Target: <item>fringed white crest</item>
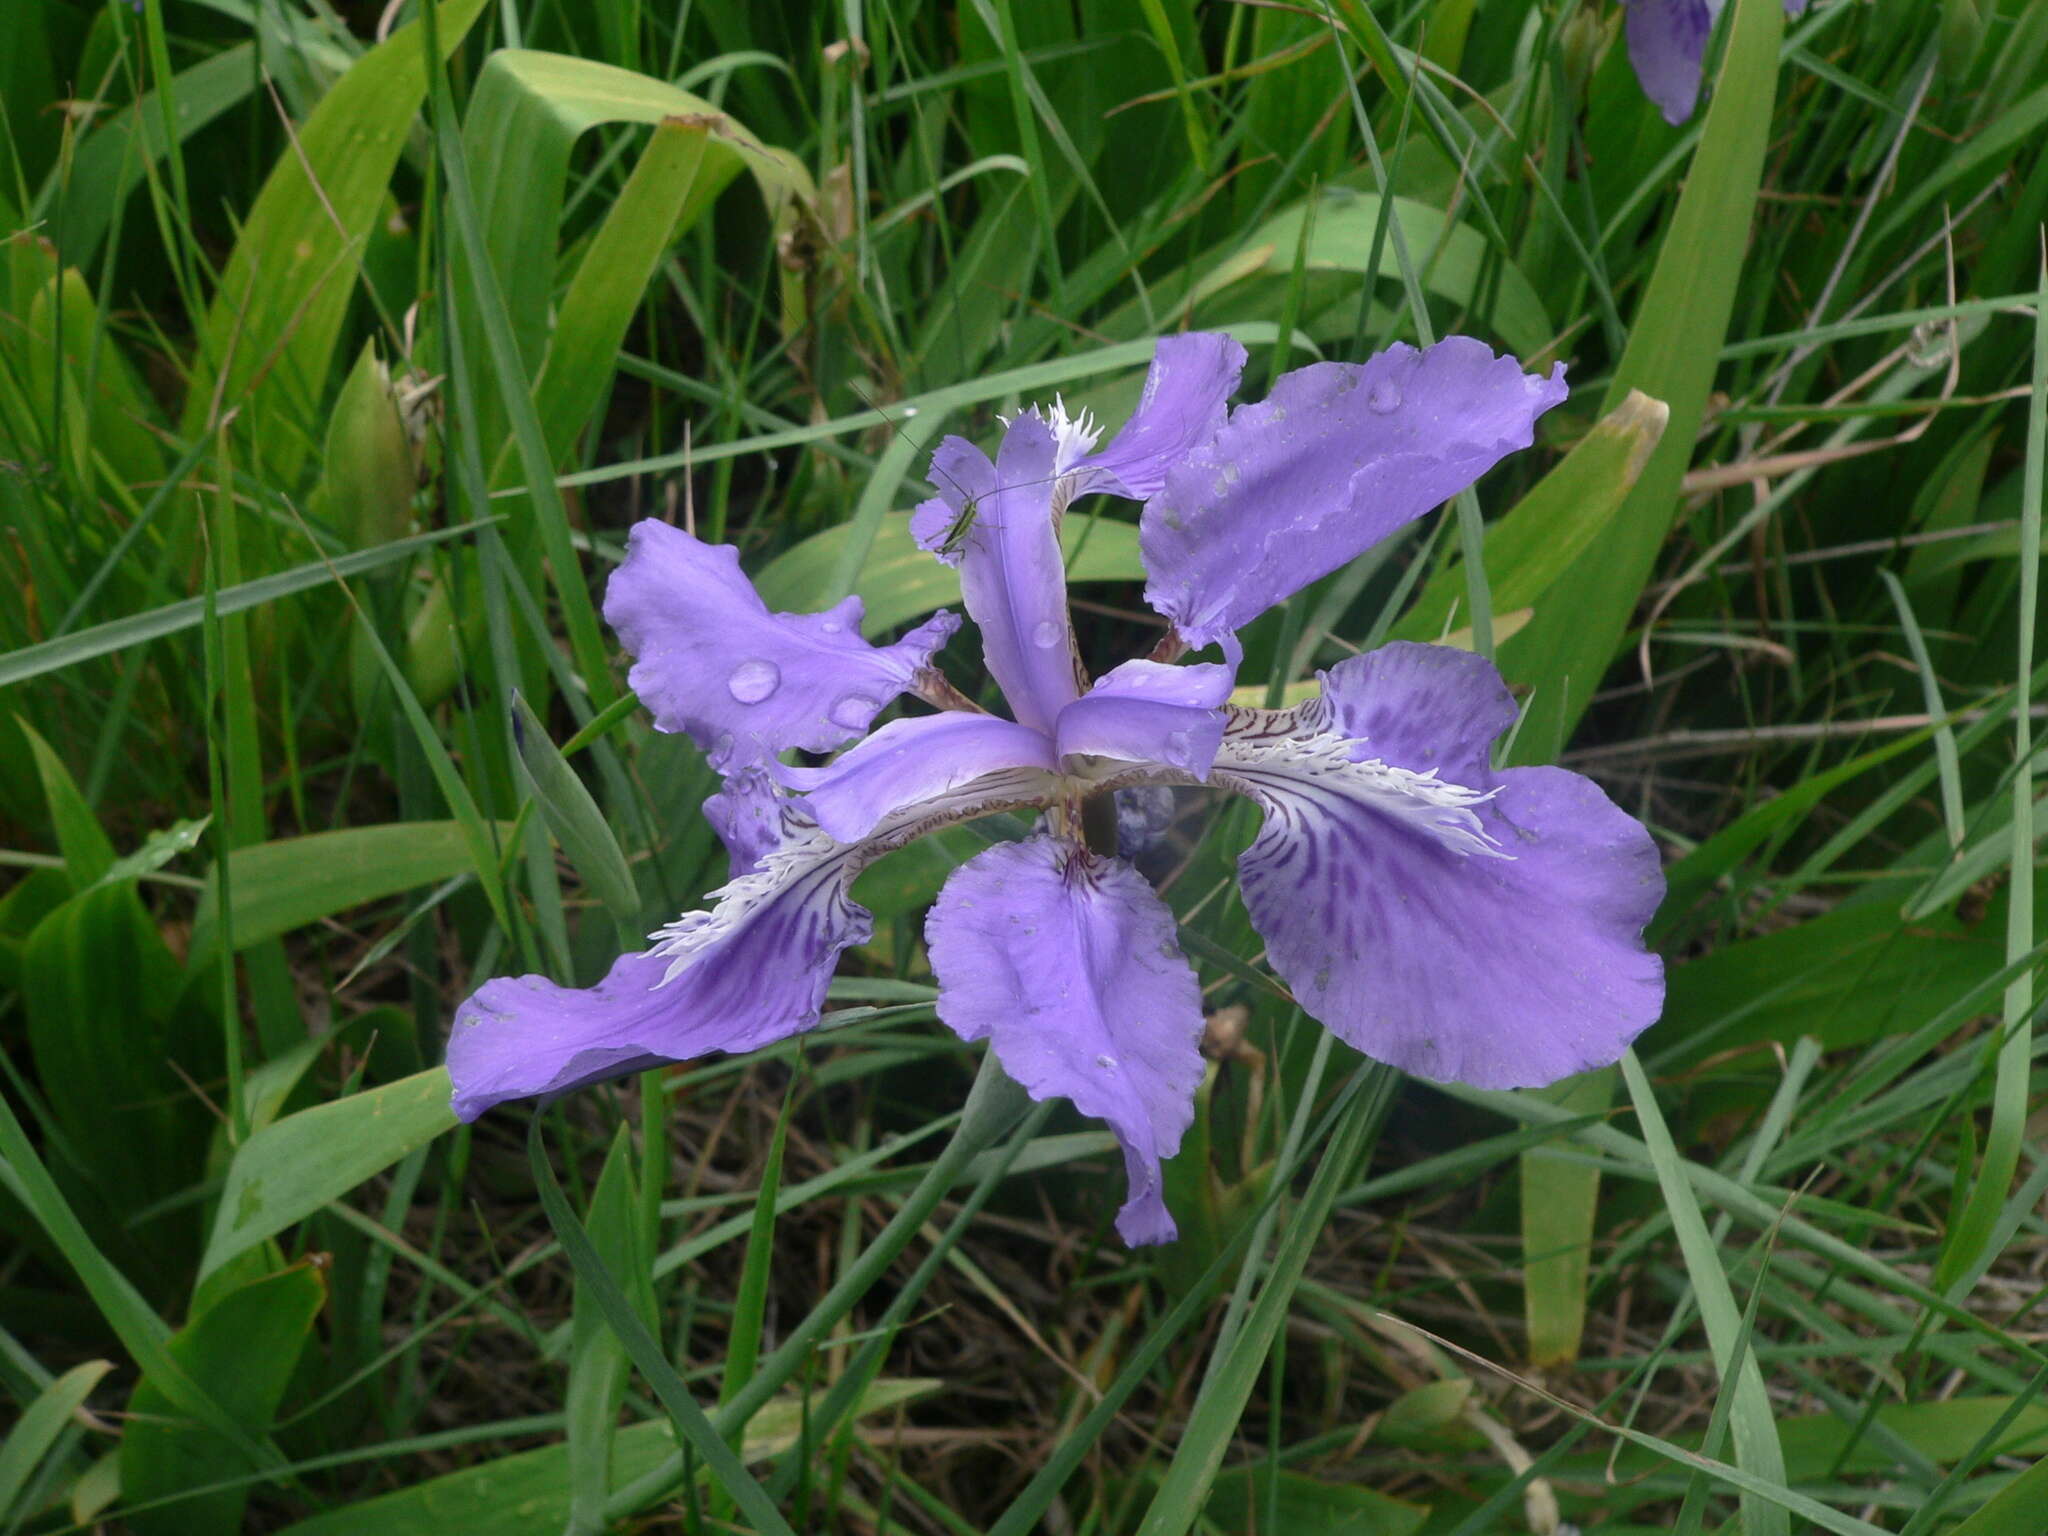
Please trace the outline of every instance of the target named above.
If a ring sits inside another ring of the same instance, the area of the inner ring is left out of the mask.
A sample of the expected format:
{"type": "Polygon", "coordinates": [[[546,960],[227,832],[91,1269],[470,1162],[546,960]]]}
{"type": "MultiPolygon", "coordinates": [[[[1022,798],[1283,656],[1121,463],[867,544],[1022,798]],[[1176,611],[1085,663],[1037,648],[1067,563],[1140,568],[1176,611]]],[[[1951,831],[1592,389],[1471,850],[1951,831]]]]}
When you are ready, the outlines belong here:
{"type": "Polygon", "coordinates": [[[783,844],[762,857],[751,871],[710,892],[714,906],[682,914],[649,935],[654,953],[672,960],[659,985],[665,985],[684,971],[701,951],[732,933],[766,905],[785,893],[798,881],[827,871],[832,863],[857,857],[861,846],[841,845],[790,809],[783,810],[783,844]]]}
{"type": "Polygon", "coordinates": [[[659,986],[665,985],[689,968],[699,954],[735,932],[765,908],[803,881],[845,887],[866,864],[936,829],[1006,809],[1051,803],[1057,796],[1057,777],[1038,769],[1018,769],[987,775],[945,793],[897,809],[879,823],[872,834],[858,843],[842,844],[830,837],[802,811],[800,799],[781,806],[781,844],[761,857],[753,869],[709,893],[714,905],[682,914],[649,935],[653,953],[671,960],[659,986]]]}
{"type": "Polygon", "coordinates": [[[1484,791],[1441,779],[1435,768],[1422,773],[1373,758],[1353,760],[1360,743],[1337,732],[1321,732],[1311,735],[1227,731],[1212,772],[1216,780],[1260,798],[1259,791],[1269,785],[1281,793],[1323,790],[1369,804],[1373,809],[1435,839],[1448,850],[1463,857],[1513,858],[1484,828],[1473,808],[1498,796],[1499,788],[1484,791]]]}

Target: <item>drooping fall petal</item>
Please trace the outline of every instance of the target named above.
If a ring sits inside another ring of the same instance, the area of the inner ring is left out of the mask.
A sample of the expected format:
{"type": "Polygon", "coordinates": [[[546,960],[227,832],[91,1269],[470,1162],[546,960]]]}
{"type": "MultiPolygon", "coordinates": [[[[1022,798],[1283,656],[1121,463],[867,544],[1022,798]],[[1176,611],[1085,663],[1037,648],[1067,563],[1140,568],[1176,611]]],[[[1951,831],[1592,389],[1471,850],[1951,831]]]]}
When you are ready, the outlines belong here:
{"type": "Polygon", "coordinates": [[[1178,1149],[1203,1071],[1199,1045],[1203,1024],[1197,982],[1178,946],[1173,915],[1134,868],[1042,836],[990,848],[954,872],[929,916],[925,932],[939,991],[939,1016],[966,1040],[989,1039],[1005,1070],[1036,1098],[1068,1097],[1082,1113],[1106,1120],[1123,1146],[1129,1195],[1116,1224],[1131,1245],[1169,1241],[1177,1230],[1163,1200],[1161,1163],[1178,1149]]]}
{"type": "Polygon", "coordinates": [[[1324,675],[1324,696],[1297,711],[1243,712],[1226,732],[1212,778],[1255,799],[1267,818],[1238,867],[1248,912],[1268,946],[1268,959],[1306,1011],[1364,1053],[1424,1077],[1490,1087],[1536,1086],[1614,1060],[1662,1011],[1663,968],[1641,939],[1665,885],[1650,835],[1588,779],[1558,768],[1487,769],[1486,749],[1513,707],[1492,665],[1463,651],[1399,644],[1346,662],[1324,675]]]}
{"type": "Polygon", "coordinates": [[[863,849],[834,842],[791,810],[785,813],[781,842],[751,872],[723,887],[711,909],[687,914],[659,933],[652,949],[622,955],[602,982],[589,989],[566,988],[540,976],[503,977],[487,982],[459,1009],[447,1051],[455,1112],[466,1121],[505,1101],[560,1093],[659,1062],[750,1050],[811,1028],[819,1021],[828,983],[842,951],[869,938],[872,917],[846,893],[866,858],[863,849]]]}

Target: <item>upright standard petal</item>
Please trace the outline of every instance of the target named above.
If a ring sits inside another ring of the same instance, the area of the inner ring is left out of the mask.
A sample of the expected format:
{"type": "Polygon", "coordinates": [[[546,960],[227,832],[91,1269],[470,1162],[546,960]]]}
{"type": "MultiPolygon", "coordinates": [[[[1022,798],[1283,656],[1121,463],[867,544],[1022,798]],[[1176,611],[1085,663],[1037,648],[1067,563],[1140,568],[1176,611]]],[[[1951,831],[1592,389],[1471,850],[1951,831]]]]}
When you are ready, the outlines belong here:
{"type": "Polygon", "coordinates": [[[964,441],[949,439],[934,456],[933,474],[942,496],[922,505],[913,517],[912,529],[922,546],[959,565],[965,606],[981,630],[986,662],[1020,723],[1049,736],[1060,708],[1078,695],[1077,666],[1067,608],[1065,577],[1054,506],[1057,446],[1050,424],[1027,412],[1010,422],[994,466],[964,441]]]}
{"type": "Polygon", "coordinates": [[[1513,712],[1497,673],[1481,657],[1432,647],[1400,645],[1344,662],[1324,676],[1324,696],[1296,711],[1237,713],[1216,760],[1212,781],[1251,796],[1266,812],[1263,828],[1238,865],[1248,911],[1268,946],[1268,958],[1304,1009],[1362,1052],[1421,1076],[1491,1087],[1534,1086],[1613,1061],[1662,1010],[1662,966],[1640,937],[1665,888],[1656,848],[1648,833],[1589,780],[1559,768],[1487,769],[1487,744],[1513,712]]]}
{"type": "Polygon", "coordinates": [[[980,518],[984,505],[997,488],[996,467],[978,447],[957,436],[947,436],[933,452],[930,477],[940,494],[919,504],[912,514],[910,529],[915,543],[950,566],[958,567],[980,518]]]}
{"type": "Polygon", "coordinates": [[[1524,374],[1519,363],[1468,337],[1450,337],[1423,351],[1399,343],[1361,365],[1317,364],[1283,375],[1266,401],[1236,409],[1220,432],[1167,473],[1164,489],[1143,509],[1140,546],[1148,576],[1146,598],[1194,646],[1224,640],[1264,610],[1342,565],[1469,485],[1509,453],[1531,445],[1535,419],[1566,396],[1561,363],[1548,378],[1524,374]]]}
{"type": "Polygon", "coordinates": [[[1179,948],[1173,915],[1132,867],[1050,837],[993,846],[954,872],[927,920],[926,938],[939,987],[938,1015],[967,1041],[989,1038],[1002,1066],[1036,1098],[1067,1096],[1082,1113],[1106,1120],[1123,1146],[1129,1194],[1116,1223],[1127,1244],[1168,1242],[1177,1232],[1163,1199],[1161,1164],[1178,1150],[1202,1075],[1200,994],[1194,975],[1179,948]]]}
{"type": "Polygon", "coordinates": [[[1077,463],[1074,495],[1102,492],[1138,501],[1148,500],[1163,487],[1167,471],[1216,434],[1225,423],[1227,399],[1235,390],[1246,359],[1245,349],[1228,334],[1199,332],[1163,337],[1158,343],[1137,408],[1109,444],[1077,463]]]}
{"type": "Polygon", "coordinates": [[[1645,93],[1659,107],[1667,122],[1677,126],[1691,117],[1697,103],[1705,51],[1720,5],[1706,0],[1631,0],[1627,7],[1626,28],[1629,60],[1645,93]]]}
{"type": "Polygon", "coordinates": [[[956,616],[942,611],[893,646],[873,647],[861,635],[862,601],[854,596],[821,613],[772,614],[741,571],[735,547],[705,544],[685,531],[651,519],[634,526],[625,559],[608,584],[603,613],[636,658],[628,680],[652,712],[658,729],[689,734],[721,772],[732,773],[791,747],[826,752],[864,733],[880,709],[913,686],[915,675],[959,625],[956,616]]]}
{"type": "Polygon", "coordinates": [[[1123,664],[1096,680],[1089,693],[1065,707],[1057,721],[1056,742],[1060,759],[1088,756],[1164,764],[1201,781],[1206,778],[1224,730],[1220,707],[1228,697],[1233,681],[1233,669],[1218,664],[1170,665],[1137,659],[1123,664]]]}
{"type": "Polygon", "coordinates": [[[1009,775],[1020,795],[1049,801],[1057,791],[1051,742],[1036,730],[994,716],[955,712],[892,721],[823,768],[807,769],[776,765],[772,772],[789,788],[805,791],[804,809],[833,837],[845,843],[864,839],[887,817],[916,802],[928,801],[992,775],[1009,775]]]}
{"type": "Polygon", "coordinates": [[[685,915],[657,934],[652,949],[623,955],[596,988],[572,990],[535,975],[487,981],[458,1011],[447,1051],[455,1112],[466,1121],[507,1100],[557,1094],[659,1062],[754,1049],[816,1025],[839,954],[871,935],[871,915],[847,896],[852,880],[874,853],[836,843],[791,810],[784,813],[780,845],[748,874],[723,887],[713,908],[685,915]]]}

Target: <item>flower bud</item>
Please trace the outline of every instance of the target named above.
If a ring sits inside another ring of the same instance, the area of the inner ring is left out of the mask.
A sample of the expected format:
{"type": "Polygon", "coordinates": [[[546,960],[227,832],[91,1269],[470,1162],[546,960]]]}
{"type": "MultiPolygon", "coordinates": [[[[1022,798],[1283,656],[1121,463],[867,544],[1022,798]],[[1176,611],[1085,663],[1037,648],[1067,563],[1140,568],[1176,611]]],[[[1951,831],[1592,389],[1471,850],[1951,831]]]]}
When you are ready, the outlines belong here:
{"type": "Polygon", "coordinates": [[[418,450],[407,428],[388,369],[372,341],[365,344],[336,401],[325,440],[325,510],[336,528],[353,548],[369,548],[407,535],[419,469],[418,450]]]}

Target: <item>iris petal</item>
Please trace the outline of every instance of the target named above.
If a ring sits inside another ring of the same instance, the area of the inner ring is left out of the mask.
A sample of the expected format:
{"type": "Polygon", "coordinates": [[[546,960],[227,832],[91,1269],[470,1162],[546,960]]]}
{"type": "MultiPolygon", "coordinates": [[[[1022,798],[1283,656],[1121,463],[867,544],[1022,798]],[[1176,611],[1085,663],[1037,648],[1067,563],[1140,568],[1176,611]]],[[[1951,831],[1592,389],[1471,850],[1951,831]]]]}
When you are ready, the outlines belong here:
{"type": "Polygon", "coordinates": [[[1565,397],[1562,364],[1547,378],[1524,374],[1519,363],[1470,338],[1450,337],[1423,351],[1398,344],[1361,365],[1317,364],[1283,375],[1266,401],[1236,409],[1220,432],[1167,473],[1163,490],[1147,503],[1141,519],[1141,549],[1148,576],[1146,598],[1194,646],[1225,640],[1264,610],[1342,565],[1469,485],[1510,452],[1531,445],[1535,418],[1565,397]]]}
{"type": "Polygon", "coordinates": [[[933,475],[942,495],[916,509],[911,530],[922,546],[959,565],[964,603],[981,631],[986,662],[1018,722],[1048,735],[1061,707],[1079,694],[1062,556],[1054,511],[1057,448],[1051,427],[1036,414],[1024,413],[1010,422],[995,465],[959,439],[948,439],[934,456],[933,475]]]}
{"type": "Polygon", "coordinates": [[[1162,1161],[1175,1153],[1193,1114],[1193,1095],[1202,1078],[1200,993],[1193,973],[1178,946],[1173,915],[1134,868],[1053,838],[993,846],[954,872],[927,920],[926,938],[940,989],[937,1012],[965,1040],[989,1038],[1002,1066],[1036,1098],[1068,1097],[1082,1113],[1106,1120],[1123,1146],[1129,1193],[1116,1224],[1131,1245],[1169,1241],[1177,1231],[1162,1194],[1162,1161]]]}
{"type": "Polygon", "coordinates": [[[990,715],[947,713],[892,721],[821,769],[774,767],[775,776],[791,788],[806,791],[805,808],[830,835],[846,843],[867,837],[884,818],[915,802],[927,801],[989,775],[1015,770],[1019,785],[1032,784],[1034,797],[1051,797],[1053,762],[1050,742],[1037,731],[990,715]]]}
{"type": "Polygon", "coordinates": [[[1085,755],[1166,764],[1199,780],[1206,777],[1222,736],[1223,720],[1219,707],[1228,697],[1234,676],[1231,668],[1215,664],[1173,666],[1142,660],[1127,662],[1097,680],[1089,693],[1065,707],[1056,723],[1057,752],[1062,759],[1085,755]]]}
{"type": "Polygon", "coordinates": [[[761,767],[749,767],[726,779],[718,792],[706,798],[701,809],[729,853],[731,875],[735,879],[751,870],[781,842],[784,796],[761,767]]]}
{"type": "Polygon", "coordinates": [[[628,678],[663,730],[688,733],[721,772],[732,773],[791,747],[826,752],[864,733],[882,707],[912,687],[916,674],[959,625],[958,617],[942,611],[895,645],[877,648],[861,638],[862,603],[856,596],[816,614],[772,614],[741,571],[735,547],[706,544],[679,528],[645,519],[629,535],[626,560],[610,578],[604,614],[636,659],[628,678]]]}
{"type": "Polygon", "coordinates": [[[996,467],[978,447],[958,436],[947,436],[934,451],[929,475],[940,494],[919,504],[912,514],[910,529],[915,542],[949,566],[959,567],[972,532],[979,521],[982,504],[997,488],[996,467]]]}
{"type": "Polygon", "coordinates": [[[537,975],[488,981],[459,1009],[447,1052],[456,1114],[466,1121],[507,1100],[560,1093],[659,1062],[754,1049],[816,1026],[839,954],[870,937],[871,915],[846,895],[853,878],[873,854],[834,842],[789,811],[779,846],[749,874],[724,887],[711,910],[688,914],[659,934],[654,948],[621,956],[604,980],[591,989],[565,988],[537,975]]]}
{"type": "Polygon", "coordinates": [[[1693,114],[1700,90],[1703,58],[1718,9],[1706,0],[1637,0],[1627,7],[1626,32],[1629,60],[1644,91],[1660,109],[1667,122],[1677,126],[1693,114]]]}
{"type": "MultiPolygon", "coordinates": [[[[1721,0],[1630,0],[1627,6],[1627,45],[1630,62],[1646,95],[1659,107],[1667,122],[1675,126],[1689,120],[1697,104],[1707,44],[1714,25],[1724,6],[1721,0]]],[[[1784,0],[1787,17],[1795,17],[1805,12],[1807,0],[1784,0]]]]}
{"type": "Polygon", "coordinates": [[[1245,350],[1234,338],[1222,333],[1188,333],[1160,339],[1137,408],[1109,444],[1079,462],[1077,495],[1099,491],[1143,502],[1162,489],[1168,470],[1216,434],[1225,422],[1227,398],[1234,392],[1246,360],[1245,350]]]}
{"type": "Polygon", "coordinates": [[[1267,819],[1238,866],[1247,908],[1277,970],[1304,1009],[1362,1052],[1421,1076],[1488,1087],[1532,1086],[1613,1061],[1662,1010],[1662,965],[1640,939],[1665,886],[1650,835],[1588,779],[1558,768],[1487,769],[1487,744],[1513,711],[1497,672],[1480,657],[1434,647],[1393,645],[1325,673],[1325,695],[1298,711],[1242,712],[1224,738],[1212,779],[1259,802],[1267,819]]]}

